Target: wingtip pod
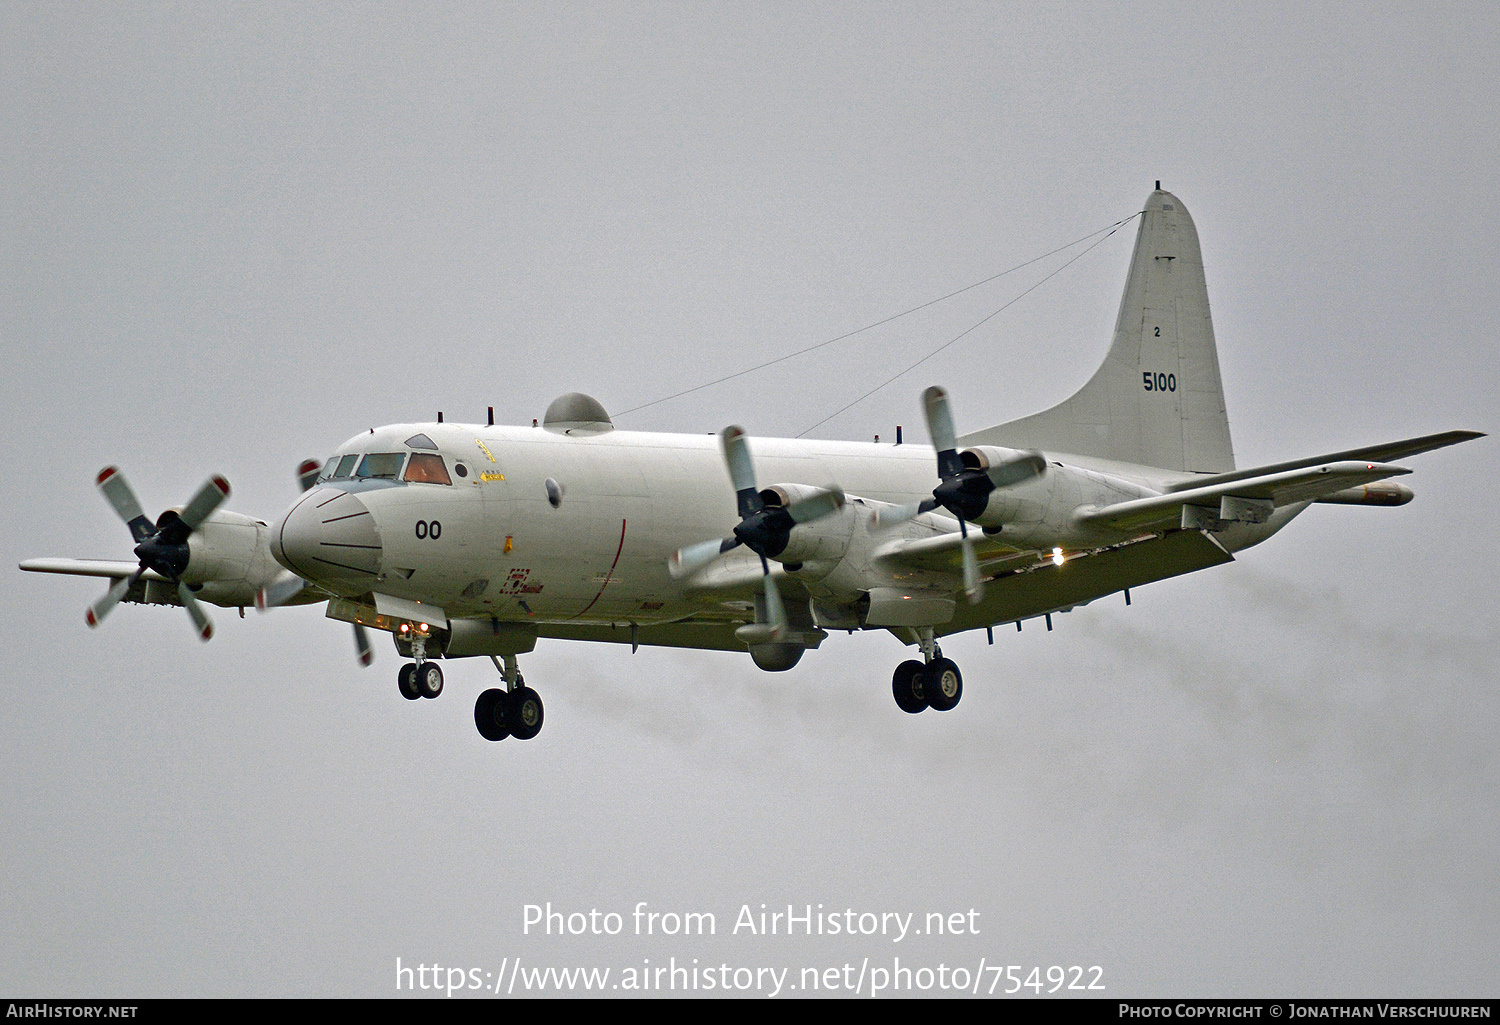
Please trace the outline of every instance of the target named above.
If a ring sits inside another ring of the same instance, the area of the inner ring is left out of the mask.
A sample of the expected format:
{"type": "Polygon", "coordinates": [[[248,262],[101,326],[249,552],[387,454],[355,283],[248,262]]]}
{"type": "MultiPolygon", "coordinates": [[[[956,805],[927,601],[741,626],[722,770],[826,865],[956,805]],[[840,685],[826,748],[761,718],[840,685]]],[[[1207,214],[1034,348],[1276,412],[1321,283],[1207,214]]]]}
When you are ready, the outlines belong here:
{"type": "Polygon", "coordinates": [[[1316,499],[1320,504],[1335,504],[1381,506],[1389,507],[1405,505],[1413,500],[1415,494],[1412,489],[1402,484],[1391,481],[1380,481],[1335,492],[1316,499]]]}

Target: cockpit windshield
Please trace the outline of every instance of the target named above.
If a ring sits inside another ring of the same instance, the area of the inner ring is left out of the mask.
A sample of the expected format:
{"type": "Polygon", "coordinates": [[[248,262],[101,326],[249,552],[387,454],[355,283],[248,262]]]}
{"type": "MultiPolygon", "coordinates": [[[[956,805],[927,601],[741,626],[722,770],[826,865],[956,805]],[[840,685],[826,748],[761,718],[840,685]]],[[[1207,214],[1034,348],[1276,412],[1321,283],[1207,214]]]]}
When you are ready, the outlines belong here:
{"type": "Polygon", "coordinates": [[[350,454],[341,456],[337,455],[330,458],[324,467],[319,482],[342,478],[347,478],[351,476],[355,465],[359,458],[358,454],[350,454]]]}
{"type": "Polygon", "coordinates": [[[358,479],[397,479],[400,474],[401,467],[405,457],[405,453],[371,453],[363,457],[354,475],[358,479]]]}

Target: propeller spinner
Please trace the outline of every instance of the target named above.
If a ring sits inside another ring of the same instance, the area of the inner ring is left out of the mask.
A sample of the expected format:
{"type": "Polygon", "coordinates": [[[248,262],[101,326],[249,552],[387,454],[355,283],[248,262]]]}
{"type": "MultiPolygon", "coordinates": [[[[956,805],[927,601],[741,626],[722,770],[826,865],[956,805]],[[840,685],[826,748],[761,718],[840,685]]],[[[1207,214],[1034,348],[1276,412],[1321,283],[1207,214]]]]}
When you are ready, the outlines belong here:
{"type": "Polygon", "coordinates": [[[137,544],[133,552],[139,560],[139,569],[131,576],[118,581],[86,611],[86,623],[96,628],[149,569],[177,585],[178,597],[190,616],[202,640],[207,641],[213,636],[213,625],[188,585],[180,579],[191,557],[187,539],[230,494],[230,485],[224,477],[216,475],[207,480],[180,513],[170,509],[162,513],[154,525],[146,516],[123,474],[116,467],[110,466],[100,472],[95,482],[111,506],[126,524],[137,544]]]}
{"type": "Polygon", "coordinates": [[[782,553],[789,543],[791,531],[796,525],[813,521],[836,512],[844,505],[844,493],[836,485],[788,505],[768,505],[757,487],[746,434],[739,426],[729,426],[720,433],[721,447],[736,496],[740,523],[735,526],[731,537],[703,542],[678,550],[669,561],[669,572],[678,578],[691,574],[721,555],[743,544],[759,556],[771,639],[778,640],[786,633],[788,619],[775,580],[769,569],[769,561],[782,553]]]}

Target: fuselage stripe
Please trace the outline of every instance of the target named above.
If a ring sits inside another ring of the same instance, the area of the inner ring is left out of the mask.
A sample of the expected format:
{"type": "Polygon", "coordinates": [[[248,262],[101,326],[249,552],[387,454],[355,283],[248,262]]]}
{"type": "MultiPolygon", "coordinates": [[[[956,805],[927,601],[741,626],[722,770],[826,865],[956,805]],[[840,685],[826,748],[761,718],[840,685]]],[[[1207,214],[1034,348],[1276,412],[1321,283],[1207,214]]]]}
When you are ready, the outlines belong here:
{"type": "Polygon", "coordinates": [[[589,604],[569,619],[579,618],[590,610],[603,594],[611,579],[622,553],[626,530],[627,521],[622,519],[621,535],[616,554],[609,570],[599,590],[589,604]]]}

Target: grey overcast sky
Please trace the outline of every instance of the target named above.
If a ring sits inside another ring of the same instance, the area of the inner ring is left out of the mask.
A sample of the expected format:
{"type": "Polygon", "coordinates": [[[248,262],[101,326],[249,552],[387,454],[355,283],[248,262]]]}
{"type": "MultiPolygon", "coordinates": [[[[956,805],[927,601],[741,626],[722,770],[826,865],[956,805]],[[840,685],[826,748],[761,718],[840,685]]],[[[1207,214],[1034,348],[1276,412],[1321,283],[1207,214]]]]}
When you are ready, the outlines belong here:
{"type": "MultiPolygon", "coordinates": [[[[904,649],[888,635],[831,638],[789,674],[762,674],[742,655],[543,643],[521,666],[548,704],[541,738],[491,746],[474,733],[471,700],[496,677],[487,661],[450,662],[441,701],[402,701],[388,642],[359,670],[345,628],[307,607],[244,620],[216,609],[217,637],[200,645],[181,610],[125,606],[95,632],[82,619],[101,584],[17,572],[26,556],[128,557],[128,535],[91,484],[100,466],[120,464],[153,515],[220,471],[235,485],[230,508],[271,519],[294,499],[293,467],[372,425],[434,418],[527,422],[558,394],[581,389],[618,412],[852,330],[1021,262],[1137,211],[1158,178],[1192,210],[1201,235],[1238,461],[1247,466],[1447,429],[1497,429],[1500,9],[1492,4],[11,4],[0,8],[0,345],[4,358],[0,622],[8,648],[0,738],[0,993],[18,996],[395,995],[397,966],[643,966],[826,967],[1101,966],[1105,995],[1495,995],[1500,978],[1500,720],[1493,438],[1411,459],[1416,502],[1397,510],[1317,507],[1233,564],[1058,616],[1055,627],[954,639],[968,693],[955,713],[907,717],[892,706],[888,678],[904,649]],[[732,930],[740,908],[976,913],[977,935],[762,937],[732,930]],[[620,936],[523,935],[525,905],[624,914],[620,936]],[[636,904],[717,915],[714,937],[633,936],[636,904]]],[[[1103,358],[1129,259],[1132,225],[927,364],[814,430],[814,437],[861,439],[919,428],[921,388],[946,384],[965,430],[1032,413],[1069,395],[1103,358]]],[[[1057,260],[800,359],[617,419],[621,429],[801,433],[1021,293],[1057,260]]]]}

